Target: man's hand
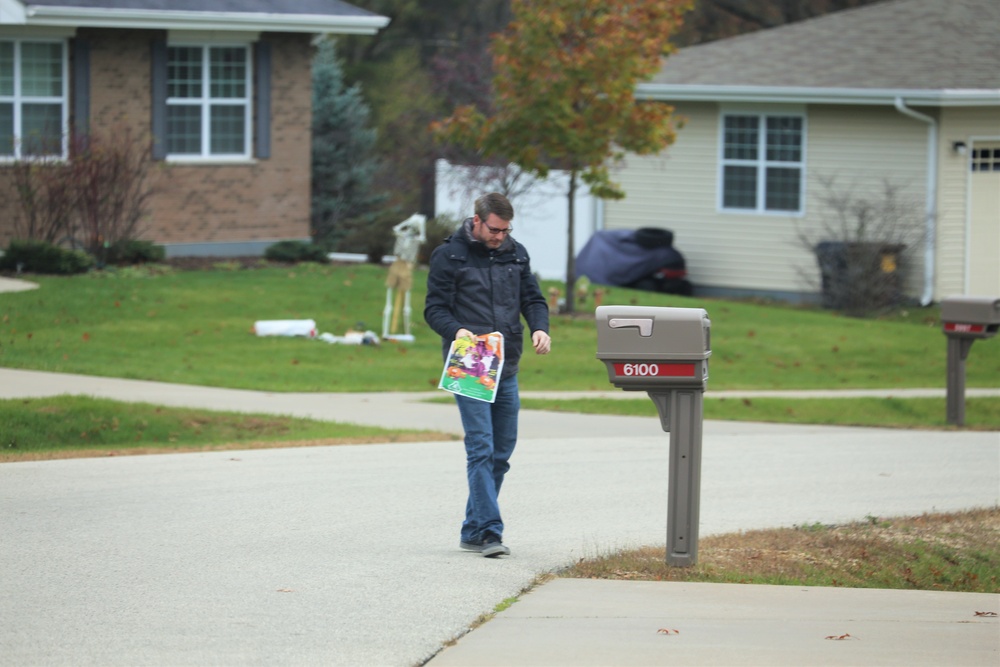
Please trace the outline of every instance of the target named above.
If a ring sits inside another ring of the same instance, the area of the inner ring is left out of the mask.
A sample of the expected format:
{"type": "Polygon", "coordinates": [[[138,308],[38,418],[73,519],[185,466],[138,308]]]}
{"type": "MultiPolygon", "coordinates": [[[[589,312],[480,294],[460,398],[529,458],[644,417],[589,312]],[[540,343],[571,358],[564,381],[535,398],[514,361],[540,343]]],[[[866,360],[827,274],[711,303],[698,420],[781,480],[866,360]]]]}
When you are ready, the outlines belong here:
{"type": "Polygon", "coordinates": [[[475,336],[472,332],[465,328],[461,328],[456,332],[455,336],[455,340],[458,340],[462,338],[475,338],[475,336]]]}
{"type": "Polygon", "coordinates": [[[547,333],[541,330],[535,330],[532,335],[532,343],[537,354],[542,355],[548,354],[551,348],[551,338],[547,333]]]}

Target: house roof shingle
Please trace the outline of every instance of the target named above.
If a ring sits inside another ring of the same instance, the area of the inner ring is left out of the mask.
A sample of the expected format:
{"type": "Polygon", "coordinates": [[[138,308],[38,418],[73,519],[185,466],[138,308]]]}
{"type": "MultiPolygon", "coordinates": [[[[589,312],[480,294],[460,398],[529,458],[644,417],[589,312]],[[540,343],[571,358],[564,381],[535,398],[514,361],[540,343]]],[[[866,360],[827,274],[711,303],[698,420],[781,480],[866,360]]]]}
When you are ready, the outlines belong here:
{"type": "Polygon", "coordinates": [[[212,30],[255,30],[267,29],[300,32],[342,32],[373,33],[388,24],[388,19],[340,0],[0,0],[0,24],[7,23],[30,25],[62,25],[104,27],[158,28],[212,30]]]}
{"type": "Polygon", "coordinates": [[[826,90],[833,98],[841,94],[868,94],[878,91],[922,91],[926,94],[947,91],[966,91],[970,96],[980,93],[1000,95],[1000,0],[888,0],[875,4],[846,10],[783,26],[683,49],[666,59],[664,67],[650,82],[639,87],[659,98],[672,91],[717,89],[731,87],[749,90],[754,88],[779,89],[826,90]]]}

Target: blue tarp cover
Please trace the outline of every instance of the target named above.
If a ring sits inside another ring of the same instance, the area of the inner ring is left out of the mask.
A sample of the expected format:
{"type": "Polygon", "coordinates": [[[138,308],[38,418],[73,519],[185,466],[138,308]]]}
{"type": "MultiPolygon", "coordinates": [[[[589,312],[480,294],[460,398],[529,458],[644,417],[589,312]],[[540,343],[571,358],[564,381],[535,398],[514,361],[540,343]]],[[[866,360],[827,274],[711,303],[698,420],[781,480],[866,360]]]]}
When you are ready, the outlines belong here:
{"type": "Polygon", "coordinates": [[[680,253],[671,246],[645,247],[639,244],[636,238],[636,230],[607,230],[595,232],[582,249],[576,259],[576,273],[578,277],[585,276],[593,283],[618,286],[624,286],[649,275],[663,267],[684,267],[684,260],[680,253]]]}

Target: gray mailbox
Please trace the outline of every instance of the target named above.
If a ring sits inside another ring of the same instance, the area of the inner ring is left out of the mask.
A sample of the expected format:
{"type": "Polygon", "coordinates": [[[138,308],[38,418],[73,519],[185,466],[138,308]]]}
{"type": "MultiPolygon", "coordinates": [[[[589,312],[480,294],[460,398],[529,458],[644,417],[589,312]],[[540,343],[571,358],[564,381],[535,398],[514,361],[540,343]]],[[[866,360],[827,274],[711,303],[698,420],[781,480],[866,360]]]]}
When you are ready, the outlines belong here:
{"type": "Polygon", "coordinates": [[[948,297],[941,302],[942,330],[947,337],[947,380],[946,413],[948,424],[965,425],[965,363],[974,340],[994,337],[1000,329],[1000,298],[992,297],[948,297]]]}
{"type": "Polygon", "coordinates": [[[703,408],[703,394],[707,386],[710,349],[710,321],[704,309],[630,306],[599,306],[596,311],[598,338],[597,358],[605,363],[612,385],[627,391],[646,391],[657,407],[662,428],[670,433],[670,461],[668,487],[667,564],[687,566],[696,564],[699,517],[703,408]]]}

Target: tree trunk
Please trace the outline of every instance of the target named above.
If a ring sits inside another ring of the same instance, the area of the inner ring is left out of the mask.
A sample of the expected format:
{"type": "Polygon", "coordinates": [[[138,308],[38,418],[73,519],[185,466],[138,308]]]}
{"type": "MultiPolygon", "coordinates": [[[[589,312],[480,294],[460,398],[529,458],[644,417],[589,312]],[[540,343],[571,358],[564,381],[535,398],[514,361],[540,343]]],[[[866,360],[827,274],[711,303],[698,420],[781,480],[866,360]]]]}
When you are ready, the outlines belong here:
{"type": "Polygon", "coordinates": [[[566,313],[571,314],[575,313],[575,284],[576,280],[575,269],[575,257],[574,253],[575,243],[574,239],[575,229],[575,195],[577,179],[577,171],[573,168],[570,172],[570,179],[568,193],[568,234],[565,294],[566,313]]]}

